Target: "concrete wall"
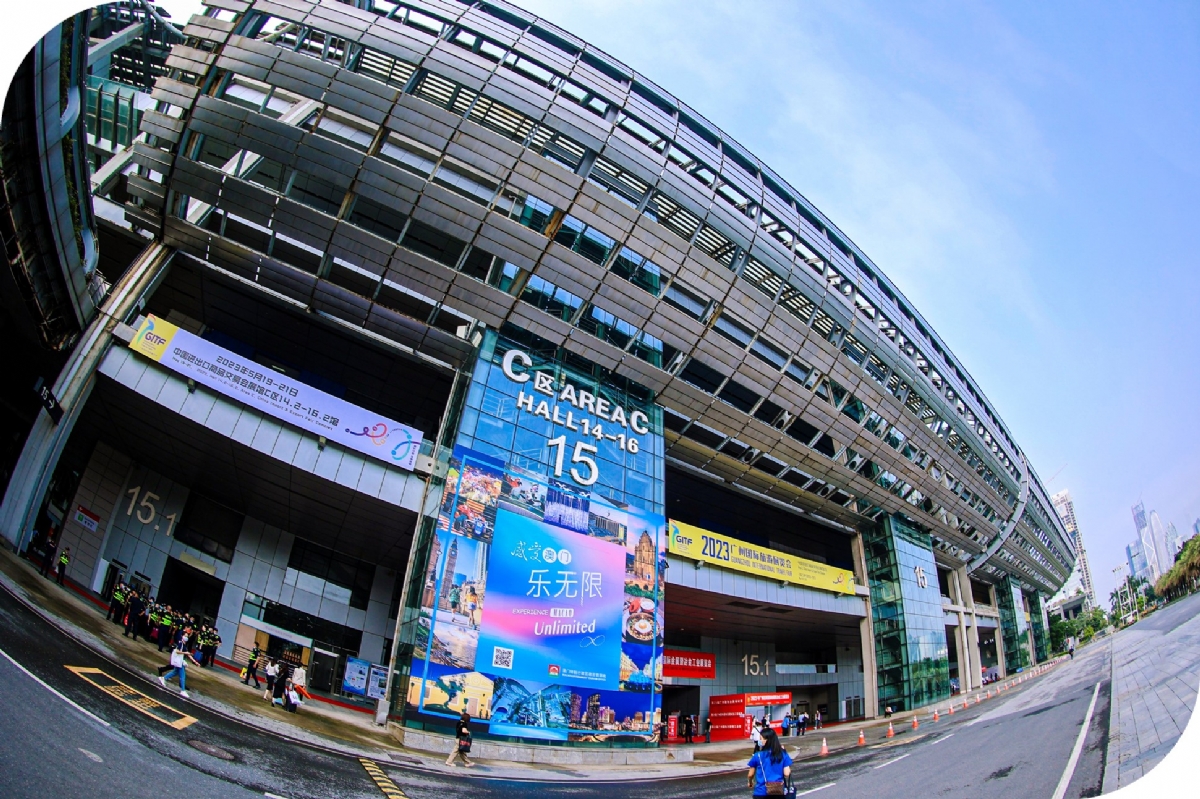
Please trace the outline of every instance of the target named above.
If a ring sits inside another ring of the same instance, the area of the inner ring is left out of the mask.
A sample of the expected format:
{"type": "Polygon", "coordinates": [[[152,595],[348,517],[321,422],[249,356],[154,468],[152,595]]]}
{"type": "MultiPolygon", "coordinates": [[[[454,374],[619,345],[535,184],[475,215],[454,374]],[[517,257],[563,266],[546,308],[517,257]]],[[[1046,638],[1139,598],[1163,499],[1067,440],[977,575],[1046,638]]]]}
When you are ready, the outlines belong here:
{"type": "Polygon", "coordinates": [[[117,508],[120,494],[132,462],[128,457],[101,441],[96,446],[82,475],[71,505],[67,510],[64,525],[60,535],[60,546],[70,547],[72,559],[67,571],[69,578],[98,591],[108,563],[100,557],[105,533],[111,523],[112,511],[117,508]],[[80,522],[76,515],[81,507],[100,517],[95,532],[80,522]]]}

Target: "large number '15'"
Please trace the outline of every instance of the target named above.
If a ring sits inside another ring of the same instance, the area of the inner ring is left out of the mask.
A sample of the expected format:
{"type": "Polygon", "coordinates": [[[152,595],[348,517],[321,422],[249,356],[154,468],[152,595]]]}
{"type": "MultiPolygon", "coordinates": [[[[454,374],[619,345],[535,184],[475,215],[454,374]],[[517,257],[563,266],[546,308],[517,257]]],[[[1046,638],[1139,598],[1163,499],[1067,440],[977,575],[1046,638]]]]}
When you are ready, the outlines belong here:
{"type": "MultiPolygon", "coordinates": [[[[575,445],[571,460],[573,464],[581,464],[586,467],[587,475],[583,477],[575,466],[570,467],[570,475],[575,482],[585,486],[591,486],[598,480],[599,472],[595,460],[584,453],[596,454],[598,450],[596,446],[579,441],[575,445]]],[[[554,461],[554,473],[556,477],[561,477],[563,472],[566,436],[562,435],[547,441],[548,446],[555,450],[554,461]]]]}

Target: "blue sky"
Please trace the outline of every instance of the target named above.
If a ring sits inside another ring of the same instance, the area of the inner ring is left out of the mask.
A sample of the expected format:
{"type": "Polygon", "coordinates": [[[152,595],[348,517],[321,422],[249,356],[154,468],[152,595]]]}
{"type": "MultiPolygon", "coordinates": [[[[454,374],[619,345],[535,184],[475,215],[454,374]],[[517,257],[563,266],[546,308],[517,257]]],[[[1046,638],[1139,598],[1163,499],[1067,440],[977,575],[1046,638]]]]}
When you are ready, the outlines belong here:
{"type": "MultiPolygon", "coordinates": [[[[905,292],[976,378],[1051,491],[1071,489],[1099,592],[1106,598],[1133,532],[1130,508],[1139,498],[1186,533],[1200,514],[1200,474],[1198,270],[1200,187],[1200,7],[1179,3],[897,3],[664,0],[525,0],[520,4],[602,48],[680,97],[772,166],[838,224],[905,292]]],[[[194,0],[159,0],[180,19],[199,4],[194,0]]]]}

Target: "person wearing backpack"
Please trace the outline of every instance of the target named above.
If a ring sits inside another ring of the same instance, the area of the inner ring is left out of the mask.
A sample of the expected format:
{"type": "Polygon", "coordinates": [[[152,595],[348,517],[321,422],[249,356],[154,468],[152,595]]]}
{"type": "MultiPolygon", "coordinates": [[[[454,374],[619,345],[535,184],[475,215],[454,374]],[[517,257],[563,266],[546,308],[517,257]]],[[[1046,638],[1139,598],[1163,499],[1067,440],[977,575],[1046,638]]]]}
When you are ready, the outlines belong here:
{"type": "Polygon", "coordinates": [[[475,765],[467,756],[471,747],[471,734],[469,726],[470,714],[463,710],[455,729],[455,745],[446,761],[447,766],[454,767],[456,758],[461,758],[467,768],[475,765]]]}
{"type": "Polygon", "coordinates": [[[791,758],[782,745],[778,735],[768,726],[763,729],[763,742],[762,749],[753,754],[748,763],[747,781],[753,796],[786,796],[791,772],[791,758]]]}

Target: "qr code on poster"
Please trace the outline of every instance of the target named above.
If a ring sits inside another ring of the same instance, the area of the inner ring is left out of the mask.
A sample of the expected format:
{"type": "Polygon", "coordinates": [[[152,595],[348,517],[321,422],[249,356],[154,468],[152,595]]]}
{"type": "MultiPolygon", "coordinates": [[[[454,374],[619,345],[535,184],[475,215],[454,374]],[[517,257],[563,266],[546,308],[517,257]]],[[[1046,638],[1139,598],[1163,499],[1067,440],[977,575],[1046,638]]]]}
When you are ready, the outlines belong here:
{"type": "Polygon", "coordinates": [[[513,663],[514,649],[498,647],[493,648],[492,667],[495,668],[512,669],[513,663]]]}

